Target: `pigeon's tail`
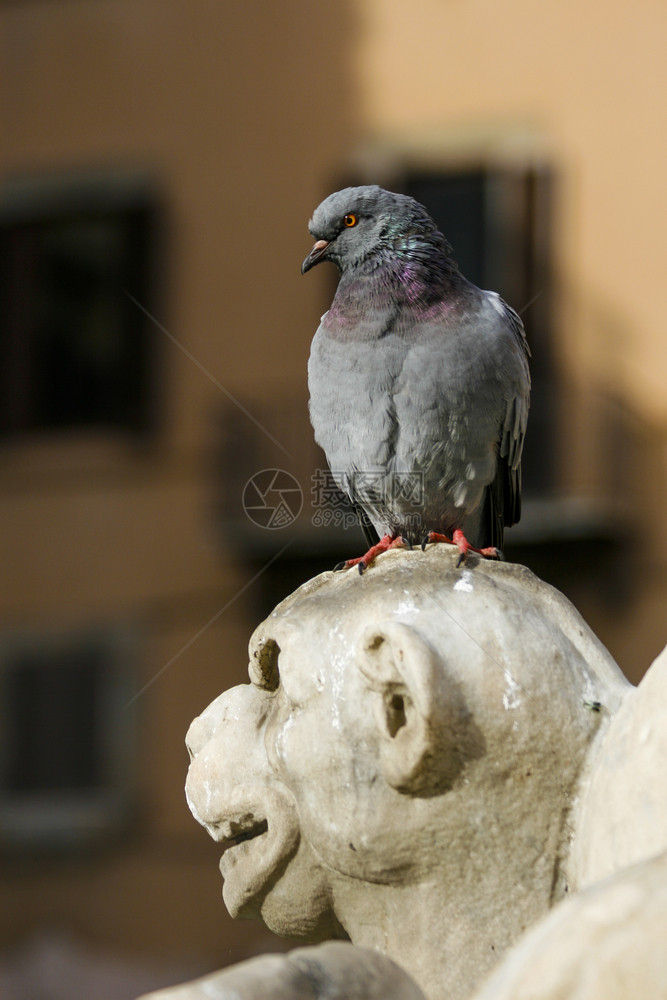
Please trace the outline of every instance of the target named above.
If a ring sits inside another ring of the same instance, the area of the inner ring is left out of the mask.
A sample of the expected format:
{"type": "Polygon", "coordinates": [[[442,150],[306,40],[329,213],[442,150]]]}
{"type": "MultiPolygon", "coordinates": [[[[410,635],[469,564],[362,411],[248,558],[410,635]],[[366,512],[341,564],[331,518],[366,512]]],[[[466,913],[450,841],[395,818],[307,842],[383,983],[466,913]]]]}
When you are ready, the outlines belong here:
{"type": "Polygon", "coordinates": [[[480,547],[487,547],[494,546],[499,549],[503,548],[505,524],[503,514],[502,492],[499,496],[498,477],[486,488],[482,513],[480,519],[479,538],[476,544],[480,547]]]}
{"type": "Polygon", "coordinates": [[[495,480],[486,488],[479,524],[479,539],[477,543],[480,547],[494,546],[502,550],[504,541],[504,529],[517,523],[521,515],[521,468],[513,469],[501,461],[495,480]]]}

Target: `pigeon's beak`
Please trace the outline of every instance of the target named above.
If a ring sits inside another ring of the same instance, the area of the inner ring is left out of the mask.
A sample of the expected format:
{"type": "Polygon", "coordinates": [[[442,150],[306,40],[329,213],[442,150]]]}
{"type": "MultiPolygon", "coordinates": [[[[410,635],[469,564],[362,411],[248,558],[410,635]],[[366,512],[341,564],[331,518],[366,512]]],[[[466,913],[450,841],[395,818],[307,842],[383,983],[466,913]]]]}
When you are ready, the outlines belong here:
{"type": "Polygon", "coordinates": [[[325,240],[318,240],[314,245],[308,255],[303,262],[301,269],[301,273],[304,274],[322,259],[329,245],[329,242],[325,240]]]}

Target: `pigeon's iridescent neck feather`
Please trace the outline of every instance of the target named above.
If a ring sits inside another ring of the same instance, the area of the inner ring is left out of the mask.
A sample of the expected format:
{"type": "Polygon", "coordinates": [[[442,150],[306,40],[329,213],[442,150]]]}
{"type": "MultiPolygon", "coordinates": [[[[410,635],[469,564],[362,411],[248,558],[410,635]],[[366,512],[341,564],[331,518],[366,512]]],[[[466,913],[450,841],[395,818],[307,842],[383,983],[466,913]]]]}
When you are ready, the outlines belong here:
{"type": "Polygon", "coordinates": [[[462,278],[444,240],[439,241],[431,240],[427,241],[417,236],[408,236],[396,240],[390,251],[382,254],[374,275],[392,297],[414,306],[430,307],[434,302],[455,296],[462,283],[462,278]]]}
{"type": "Polygon", "coordinates": [[[346,342],[372,341],[393,333],[403,337],[418,324],[432,323],[439,324],[444,331],[452,324],[457,325],[458,318],[466,311],[470,286],[462,279],[463,287],[451,290],[449,295],[434,297],[425,292],[422,275],[415,276],[408,265],[398,272],[394,269],[377,269],[372,274],[347,276],[340,283],[330,309],[322,319],[322,329],[334,340],[346,342]]]}
{"type": "Polygon", "coordinates": [[[438,231],[390,238],[362,261],[343,269],[335,296],[325,322],[326,328],[333,330],[336,326],[349,328],[373,311],[377,316],[407,309],[415,319],[430,319],[456,308],[467,295],[471,287],[459,271],[447,243],[438,231]]]}

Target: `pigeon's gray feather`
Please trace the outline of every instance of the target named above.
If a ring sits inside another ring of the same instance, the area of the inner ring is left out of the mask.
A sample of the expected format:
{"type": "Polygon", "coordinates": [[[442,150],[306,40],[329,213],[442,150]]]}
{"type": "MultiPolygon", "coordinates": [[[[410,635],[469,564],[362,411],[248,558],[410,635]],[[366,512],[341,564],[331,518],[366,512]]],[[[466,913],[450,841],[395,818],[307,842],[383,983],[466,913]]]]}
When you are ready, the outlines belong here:
{"type": "Polygon", "coordinates": [[[458,527],[475,546],[502,545],[503,527],[515,523],[520,515],[520,463],[529,403],[528,350],[520,317],[493,292],[483,292],[460,275],[448,244],[422,206],[413,200],[372,186],[335,192],[316,209],[309,229],[318,242],[304,264],[304,270],[323,259],[333,260],[341,272],[337,292],[314,337],[309,364],[310,411],[316,439],[323,448],[338,486],[366,512],[379,534],[402,534],[414,543],[430,530],[450,535],[458,527]]]}

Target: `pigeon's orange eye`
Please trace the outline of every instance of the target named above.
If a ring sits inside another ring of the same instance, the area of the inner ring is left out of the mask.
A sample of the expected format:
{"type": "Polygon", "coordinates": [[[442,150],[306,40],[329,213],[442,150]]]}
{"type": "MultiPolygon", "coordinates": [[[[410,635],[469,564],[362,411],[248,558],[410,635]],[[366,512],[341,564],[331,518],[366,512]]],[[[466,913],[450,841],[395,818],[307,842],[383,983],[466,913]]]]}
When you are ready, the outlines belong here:
{"type": "Polygon", "coordinates": [[[351,213],[345,215],[343,220],[345,227],[354,227],[357,223],[357,216],[351,213]]]}

